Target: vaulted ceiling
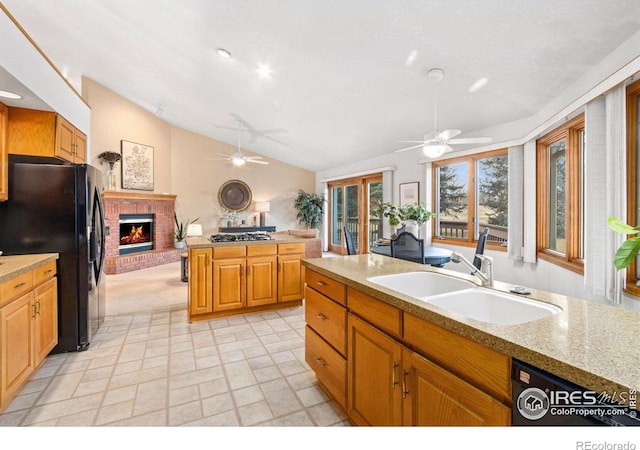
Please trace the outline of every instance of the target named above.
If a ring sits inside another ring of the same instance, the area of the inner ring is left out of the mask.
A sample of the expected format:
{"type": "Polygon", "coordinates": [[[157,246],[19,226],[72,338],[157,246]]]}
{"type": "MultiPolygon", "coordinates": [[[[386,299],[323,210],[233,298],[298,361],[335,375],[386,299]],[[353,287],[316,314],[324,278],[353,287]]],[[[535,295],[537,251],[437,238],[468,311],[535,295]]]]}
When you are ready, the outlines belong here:
{"type": "MultiPolygon", "coordinates": [[[[175,125],[236,145],[239,139],[244,149],[315,171],[387,154],[406,145],[396,141],[422,139],[435,126],[436,83],[426,77],[427,70],[435,67],[444,69],[444,79],[437,83],[437,129],[462,129],[461,138],[476,135],[495,126],[530,118],[640,30],[640,11],[637,0],[454,0],[2,0],[3,4],[69,81],[80,91],[81,76],[89,77],[175,125]],[[229,50],[231,58],[222,58],[217,52],[218,47],[229,50]],[[484,78],[485,85],[471,93],[470,87],[484,78]],[[237,133],[237,116],[246,122],[237,133]],[[260,74],[259,67],[268,66],[270,74],[260,74]]],[[[522,137],[502,135],[497,140],[522,137]]],[[[417,158],[422,156],[420,149],[414,149],[417,158]]]]}

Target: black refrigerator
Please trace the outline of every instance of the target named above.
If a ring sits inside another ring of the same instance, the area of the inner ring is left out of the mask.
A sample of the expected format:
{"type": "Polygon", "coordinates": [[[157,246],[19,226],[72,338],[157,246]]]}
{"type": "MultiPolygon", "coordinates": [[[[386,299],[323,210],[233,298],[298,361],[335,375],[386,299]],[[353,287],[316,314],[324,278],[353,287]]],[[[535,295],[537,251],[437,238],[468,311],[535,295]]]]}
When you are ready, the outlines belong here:
{"type": "Polygon", "coordinates": [[[58,344],[50,353],[59,353],[86,350],[105,315],[104,260],[105,255],[104,218],[101,195],[102,183],[100,170],[88,164],[55,164],[48,160],[18,156],[9,156],[9,200],[0,204],[0,249],[4,255],[12,255],[46,253],[59,253],[57,264],[58,290],[58,344]]]}

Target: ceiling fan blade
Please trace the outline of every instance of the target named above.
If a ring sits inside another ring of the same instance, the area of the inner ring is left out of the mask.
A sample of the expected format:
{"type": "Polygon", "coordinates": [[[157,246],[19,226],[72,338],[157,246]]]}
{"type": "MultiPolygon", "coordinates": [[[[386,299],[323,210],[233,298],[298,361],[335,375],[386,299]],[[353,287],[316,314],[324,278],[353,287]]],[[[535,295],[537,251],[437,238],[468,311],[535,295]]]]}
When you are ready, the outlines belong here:
{"type": "Polygon", "coordinates": [[[253,159],[263,159],[263,157],[261,156],[249,156],[247,157],[244,158],[248,160],[253,159]]]}
{"type": "Polygon", "coordinates": [[[453,148],[446,144],[444,144],[445,148],[445,153],[452,152],[454,149],[453,148]]]}
{"type": "Polygon", "coordinates": [[[251,163],[253,163],[267,165],[270,163],[267,161],[258,160],[252,159],[245,159],[246,162],[251,163]]]}
{"type": "Polygon", "coordinates": [[[288,131],[287,129],[281,128],[274,128],[270,129],[259,130],[256,132],[260,135],[268,134],[281,133],[287,133],[288,131]]]}
{"type": "Polygon", "coordinates": [[[221,156],[226,158],[229,159],[231,158],[231,155],[224,154],[220,153],[217,153],[218,156],[221,156]]]}
{"type": "Polygon", "coordinates": [[[416,145],[404,148],[399,149],[394,151],[395,152],[401,152],[416,148],[423,147],[424,145],[424,143],[422,142],[418,145],[416,145]]]}
{"type": "Polygon", "coordinates": [[[447,141],[456,136],[462,133],[462,131],[460,130],[452,129],[450,130],[445,130],[438,134],[434,139],[436,140],[443,141],[447,141]]]}
{"type": "Polygon", "coordinates": [[[452,139],[447,141],[448,144],[469,144],[484,143],[488,143],[494,140],[490,137],[477,137],[475,138],[464,138],[452,139]]]}
{"type": "Polygon", "coordinates": [[[404,143],[423,143],[424,145],[425,141],[421,140],[413,141],[408,141],[404,140],[402,141],[397,141],[395,142],[404,143]]]}

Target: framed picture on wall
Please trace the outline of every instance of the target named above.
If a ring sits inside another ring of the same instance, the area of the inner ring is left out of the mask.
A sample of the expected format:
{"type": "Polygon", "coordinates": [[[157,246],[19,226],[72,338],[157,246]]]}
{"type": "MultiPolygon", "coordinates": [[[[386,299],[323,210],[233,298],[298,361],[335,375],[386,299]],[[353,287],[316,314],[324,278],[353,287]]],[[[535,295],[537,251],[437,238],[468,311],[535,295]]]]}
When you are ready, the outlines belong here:
{"type": "Polygon", "coordinates": [[[153,191],[154,187],[154,148],[149,146],[128,141],[121,140],[122,160],[121,166],[122,174],[122,188],[140,190],[153,191]]]}
{"type": "Polygon", "coordinates": [[[401,183],[399,186],[399,190],[400,206],[413,203],[419,203],[419,182],[412,182],[408,183],[401,183]]]}

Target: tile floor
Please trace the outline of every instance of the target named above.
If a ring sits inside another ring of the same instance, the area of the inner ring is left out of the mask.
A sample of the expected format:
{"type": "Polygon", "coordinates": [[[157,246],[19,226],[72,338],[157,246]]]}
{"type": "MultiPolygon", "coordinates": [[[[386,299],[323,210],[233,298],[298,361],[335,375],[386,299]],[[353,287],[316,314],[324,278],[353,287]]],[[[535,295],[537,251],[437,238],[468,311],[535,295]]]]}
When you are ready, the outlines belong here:
{"type": "Polygon", "coordinates": [[[107,316],[87,351],[49,356],[20,393],[0,415],[0,426],[11,427],[34,426],[56,427],[147,426],[175,427],[196,426],[340,426],[349,424],[341,410],[320,390],[314,375],[304,361],[304,307],[226,318],[189,324],[187,320],[187,284],[180,281],[179,262],[157,267],[123,274],[107,276],[107,316]]]}

